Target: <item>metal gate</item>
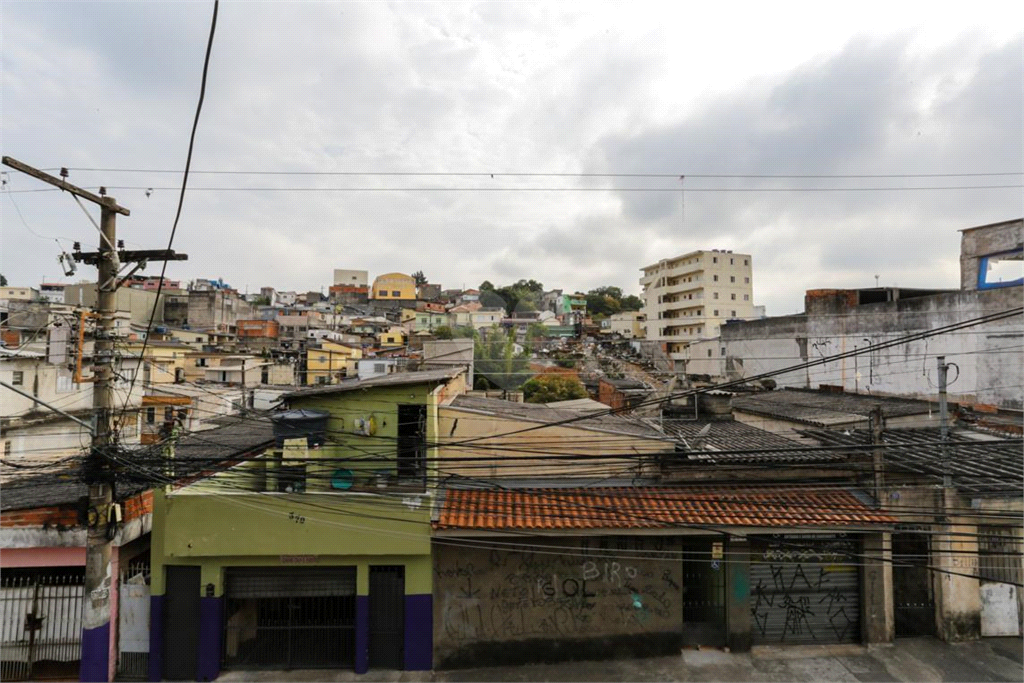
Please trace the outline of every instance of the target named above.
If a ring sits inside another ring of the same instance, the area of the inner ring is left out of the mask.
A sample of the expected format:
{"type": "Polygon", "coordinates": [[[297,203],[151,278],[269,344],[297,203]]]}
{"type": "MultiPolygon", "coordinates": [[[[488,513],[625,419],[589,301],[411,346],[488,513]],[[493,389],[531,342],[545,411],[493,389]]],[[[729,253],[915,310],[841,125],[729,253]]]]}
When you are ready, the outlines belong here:
{"type": "Polygon", "coordinates": [[[393,669],[404,670],[405,598],[404,566],[371,566],[369,576],[369,665],[374,668],[393,669]]]}
{"type": "Polygon", "coordinates": [[[335,668],[355,665],[355,612],[356,570],[350,567],[307,568],[231,568],[227,570],[226,585],[224,664],[226,668],[335,668]]]}
{"type": "Polygon", "coordinates": [[[682,565],[683,577],[683,644],[719,647],[726,645],[725,571],[723,541],[701,540],[684,540],[682,565]]]}
{"type": "Polygon", "coordinates": [[[859,546],[857,539],[840,535],[828,536],[814,536],[788,535],[753,540],[751,546],[751,614],[752,640],[756,644],[803,643],[851,643],[860,641],[860,586],[858,562],[859,546]]]}
{"type": "Polygon", "coordinates": [[[81,643],[84,572],[74,572],[65,574],[30,573],[4,575],[0,582],[0,680],[4,681],[46,677],[73,677],[77,679],[81,655],[81,643]]]}
{"type": "Polygon", "coordinates": [[[118,586],[119,593],[117,634],[118,642],[116,676],[118,680],[147,680],[148,673],[150,624],[150,566],[148,562],[130,563],[127,569],[122,570],[118,586]]]}
{"type": "Polygon", "coordinates": [[[922,533],[898,532],[892,534],[893,586],[894,616],[895,636],[900,637],[931,636],[936,634],[936,620],[931,571],[927,568],[930,564],[930,543],[928,535],[922,533]]]}

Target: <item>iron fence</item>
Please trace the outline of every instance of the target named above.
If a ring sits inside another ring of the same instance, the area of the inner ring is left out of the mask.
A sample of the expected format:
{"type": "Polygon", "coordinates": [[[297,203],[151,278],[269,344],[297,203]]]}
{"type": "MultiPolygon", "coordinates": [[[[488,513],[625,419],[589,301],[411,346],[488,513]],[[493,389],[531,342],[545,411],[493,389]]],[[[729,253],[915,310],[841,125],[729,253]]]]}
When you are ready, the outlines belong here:
{"type": "Polygon", "coordinates": [[[78,572],[66,574],[49,574],[43,573],[17,574],[0,577],[0,680],[25,680],[36,677],[50,677],[77,676],[81,655],[81,644],[84,574],[78,572]]]}

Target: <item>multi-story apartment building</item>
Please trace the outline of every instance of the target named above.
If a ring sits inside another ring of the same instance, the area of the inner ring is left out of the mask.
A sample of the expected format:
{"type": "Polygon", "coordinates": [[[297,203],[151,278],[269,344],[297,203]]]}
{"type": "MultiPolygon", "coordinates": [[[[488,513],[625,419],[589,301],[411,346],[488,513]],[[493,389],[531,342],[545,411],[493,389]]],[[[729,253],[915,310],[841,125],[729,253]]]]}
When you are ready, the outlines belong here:
{"type": "Polygon", "coordinates": [[[683,359],[685,348],[692,342],[718,336],[722,324],[728,320],[754,318],[752,271],[752,257],[747,254],[739,254],[726,250],[713,249],[696,251],[660,261],[643,268],[641,283],[647,339],[659,342],[673,359],[683,359]]]}

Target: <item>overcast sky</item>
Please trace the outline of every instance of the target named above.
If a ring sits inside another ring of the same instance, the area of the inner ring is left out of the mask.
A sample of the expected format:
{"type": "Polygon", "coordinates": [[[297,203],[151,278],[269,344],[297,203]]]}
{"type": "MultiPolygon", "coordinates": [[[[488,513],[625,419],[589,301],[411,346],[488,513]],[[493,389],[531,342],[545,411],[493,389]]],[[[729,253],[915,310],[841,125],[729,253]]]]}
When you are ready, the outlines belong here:
{"type": "MultiPolygon", "coordinates": [[[[174,246],[190,260],[168,266],[171,278],[220,277],[241,290],[263,286],[304,291],[329,286],[334,268],[413,272],[450,288],[534,278],[549,288],[586,289],[609,284],[637,294],[641,266],[697,248],[723,248],[753,254],[755,299],[775,315],[799,311],[806,288],[882,285],[958,287],[959,228],[1024,216],[1021,188],[889,190],[877,188],[1021,185],[1024,162],[1024,14],[1017,3],[867,3],[829,4],[449,2],[434,3],[225,2],[220,6],[206,97],[193,158],[193,171],[291,171],[291,175],[192,174],[174,246]],[[1007,174],[916,178],[822,178],[828,175],[1007,174]],[[486,175],[314,175],[310,172],[459,173],[486,175]],[[506,174],[665,174],[670,177],[514,176],[506,174]],[[809,175],[805,178],[708,178],[713,175],[809,175]],[[841,187],[875,188],[857,191],[807,191],[841,187]]],[[[118,220],[119,235],[132,248],[164,248],[172,224],[199,86],[213,2],[4,2],[2,11],[2,152],[39,168],[71,167],[70,181],[90,188],[103,184],[133,215],[118,220]]],[[[55,258],[75,240],[95,248],[97,233],[72,199],[5,168],[0,271],[19,286],[94,277],[89,267],[65,279],[55,258]]]]}

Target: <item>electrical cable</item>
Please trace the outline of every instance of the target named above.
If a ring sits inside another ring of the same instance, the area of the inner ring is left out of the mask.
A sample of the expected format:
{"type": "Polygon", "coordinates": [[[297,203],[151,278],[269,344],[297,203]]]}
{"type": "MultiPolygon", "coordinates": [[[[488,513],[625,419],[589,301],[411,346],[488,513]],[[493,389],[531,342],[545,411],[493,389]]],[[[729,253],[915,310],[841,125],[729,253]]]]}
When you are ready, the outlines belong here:
{"type": "MultiPolygon", "coordinates": [[[[219,0],[214,0],[214,3],[207,44],[203,64],[199,96],[191,130],[177,206],[166,249],[171,251],[181,215],[189,177],[197,130],[205,97],[207,81],[219,6],[219,0]]],[[[154,302],[146,328],[147,332],[140,355],[144,359],[147,343],[152,329],[165,279],[168,260],[163,260],[154,302]]],[[[130,396],[137,377],[133,376],[128,392],[130,396]]],[[[127,403],[122,411],[127,410],[127,403]]]]}

